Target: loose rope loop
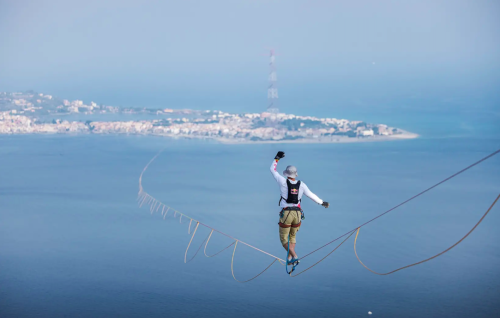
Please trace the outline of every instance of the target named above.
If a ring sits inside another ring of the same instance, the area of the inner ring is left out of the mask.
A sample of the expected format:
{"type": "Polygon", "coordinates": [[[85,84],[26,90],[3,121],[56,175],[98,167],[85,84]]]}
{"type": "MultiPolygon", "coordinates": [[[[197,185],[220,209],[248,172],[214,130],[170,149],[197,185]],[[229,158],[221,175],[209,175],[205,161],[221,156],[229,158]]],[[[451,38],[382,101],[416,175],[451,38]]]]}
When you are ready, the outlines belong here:
{"type": "Polygon", "coordinates": [[[277,260],[278,259],[274,259],[271,263],[271,264],[267,266],[264,270],[255,276],[249,279],[244,281],[240,281],[237,279],[236,278],[234,274],[234,269],[233,265],[235,253],[237,246],[238,240],[236,240],[232,256],[231,263],[231,272],[234,279],[236,281],[240,283],[245,283],[251,281],[255,279],[261,275],[271,267],[277,260]]]}
{"type": "MultiPolygon", "coordinates": [[[[188,245],[185,252],[184,262],[186,263],[189,261],[186,261],[188,251],[195,235],[197,231],[199,224],[199,222],[198,221],[194,230],[188,245]]],[[[197,253],[189,260],[190,261],[195,257],[197,253]]]]}
{"type": "Polygon", "coordinates": [[[386,273],[380,273],[373,270],[367,267],[360,259],[357,253],[356,248],[357,240],[361,227],[358,227],[355,238],[354,243],[354,251],[357,259],[360,263],[362,265],[368,270],[375,274],[380,275],[388,275],[404,269],[424,263],[446,253],[463,241],[467,237],[472,233],[483,220],[500,198],[500,193],[494,201],[480,219],[469,232],[458,241],[454,244],[445,250],[433,256],[418,262],[401,267],[386,273]]]}
{"type": "Polygon", "coordinates": [[[211,238],[214,231],[213,229],[212,229],[207,240],[206,241],[204,249],[204,255],[209,258],[213,257],[219,254],[233,245],[236,241],[233,242],[229,245],[223,249],[216,253],[210,256],[206,254],[206,252],[207,246],[211,238]]]}

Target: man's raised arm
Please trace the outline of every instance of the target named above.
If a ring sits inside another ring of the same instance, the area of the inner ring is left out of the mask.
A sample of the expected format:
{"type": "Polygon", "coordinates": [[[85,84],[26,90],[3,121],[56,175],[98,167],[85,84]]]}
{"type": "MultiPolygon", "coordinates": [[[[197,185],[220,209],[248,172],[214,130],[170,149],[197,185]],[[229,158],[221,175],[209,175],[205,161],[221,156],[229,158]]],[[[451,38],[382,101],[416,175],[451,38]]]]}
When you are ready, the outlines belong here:
{"type": "Polygon", "coordinates": [[[275,157],[270,168],[270,170],[273,175],[273,176],[277,182],[283,181],[281,180],[284,179],[276,170],[278,161],[284,157],[286,157],[285,156],[284,152],[280,151],[279,151],[275,157]]]}

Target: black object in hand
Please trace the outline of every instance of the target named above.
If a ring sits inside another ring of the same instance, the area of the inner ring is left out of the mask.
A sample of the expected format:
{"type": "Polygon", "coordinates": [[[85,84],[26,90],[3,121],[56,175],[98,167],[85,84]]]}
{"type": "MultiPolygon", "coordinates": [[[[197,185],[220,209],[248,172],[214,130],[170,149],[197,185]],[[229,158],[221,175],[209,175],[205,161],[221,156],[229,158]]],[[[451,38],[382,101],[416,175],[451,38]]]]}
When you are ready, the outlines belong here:
{"type": "Polygon", "coordinates": [[[325,201],[321,204],[321,205],[325,207],[326,208],[328,208],[329,207],[329,203],[325,201]]]}
{"type": "Polygon", "coordinates": [[[275,159],[279,160],[285,157],[285,153],[283,151],[279,151],[275,157],[275,159]]]}

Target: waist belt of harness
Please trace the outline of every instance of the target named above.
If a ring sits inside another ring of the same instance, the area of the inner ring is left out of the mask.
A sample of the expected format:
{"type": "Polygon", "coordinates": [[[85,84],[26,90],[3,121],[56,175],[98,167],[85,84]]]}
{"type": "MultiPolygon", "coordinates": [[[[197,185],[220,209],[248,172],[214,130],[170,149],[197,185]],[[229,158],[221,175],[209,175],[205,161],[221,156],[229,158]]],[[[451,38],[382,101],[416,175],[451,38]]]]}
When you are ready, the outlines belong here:
{"type": "Polygon", "coordinates": [[[301,213],[301,220],[304,220],[305,218],[305,216],[303,210],[299,207],[286,207],[281,210],[279,214],[280,218],[283,218],[284,214],[284,211],[296,211],[301,213]]]}
{"type": "Polygon", "coordinates": [[[301,211],[303,210],[299,207],[297,206],[293,206],[291,207],[286,207],[282,209],[284,210],[297,211],[301,211]]]}

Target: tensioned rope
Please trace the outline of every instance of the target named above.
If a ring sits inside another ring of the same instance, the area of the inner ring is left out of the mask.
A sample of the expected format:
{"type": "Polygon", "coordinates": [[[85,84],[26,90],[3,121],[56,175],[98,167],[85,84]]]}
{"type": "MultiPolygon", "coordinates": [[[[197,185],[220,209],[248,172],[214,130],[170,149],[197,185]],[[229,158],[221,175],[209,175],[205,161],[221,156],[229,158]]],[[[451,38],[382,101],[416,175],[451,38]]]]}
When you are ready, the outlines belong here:
{"type": "Polygon", "coordinates": [[[461,170],[445,179],[424,190],[408,199],[373,218],[359,226],[350,231],[349,231],[333,240],[316,249],[302,257],[301,260],[308,256],[323,248],[354,231],[372,222],[386,214],[394,210],[411,201],[429,191],[444,183],[475,166],[492,157],[500,152],[500,149],[496,151],[474,163],[461,170]]]}
{"type": "MultiPolygon", "coordinates": [[[[179,223],[182,223],[182,217],[189,219],[188,234],[190,234],[192,222],[196,222],[196,225],[186,250],[184,259],[185,263],[189,262],[196,256],[205,242],[204,253],[206,257],[214,257],[230,247],[234,245],[231,263],[231,270],[233,278],[237,281],[243,283],[250,281],[261,275],[266,271],[277,261],[284,266],[284,260],[216,229],[205,224],[191,217],[177,211],[151,196],[143,189],[142,182],[143,175],[150,165],[163,151],[163,149],[150,160],[141,173],[139,179],[139,185],[138,202],[140,207],[145,204],[149,205],[151,214],[158,212],[161,207],[161,214],[165,220],[167,214],[170,210],[174,210],[174,218],[179,214],[179,223]],[[237,280],[234,274],[234,266],[233,266],[235,254],[238,243],[241,243],[264,254],[274,258],[273,262],[269,265],[261,272],[250,279],[243,281],[237,280]],[[206,254],[206,249],[214,231],[234,240],[231,244],[218,252],[210,256],[206,254]],[[199,226],[199,224],[211,230],[209,236],[202,242],[193,257],[187,260],[187,254],[199,226]]],[[[464,240],[467,236],[471,234],[484,219],[499,199],[500,194],[479,221],[468,233],[457,242],[449,248],[442,252],[422,261],[402,267],[387,273],[379,273],[372,270],[362,263],[357,254],[356,249],[356,244],[358,235],[361,228],[388,213],[409,202],[440,185],[499,153],[500,149],[479,160],[445,179],[424,190],[408,199],[344,234],[303,256],[301,260],[333,243],[343,237],[349,235],[345,239],[323,258],[304,270],[294,275],[289,275],[293,277],[297,276],[317,265],[329,256],[351,237],[356,232],[354,247],[356,256],[358,260],[365,268],[378,275],[386,275],[426,262],[447,252],[464,240]]]]}

